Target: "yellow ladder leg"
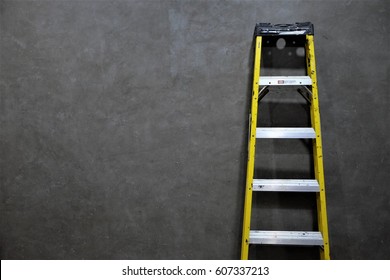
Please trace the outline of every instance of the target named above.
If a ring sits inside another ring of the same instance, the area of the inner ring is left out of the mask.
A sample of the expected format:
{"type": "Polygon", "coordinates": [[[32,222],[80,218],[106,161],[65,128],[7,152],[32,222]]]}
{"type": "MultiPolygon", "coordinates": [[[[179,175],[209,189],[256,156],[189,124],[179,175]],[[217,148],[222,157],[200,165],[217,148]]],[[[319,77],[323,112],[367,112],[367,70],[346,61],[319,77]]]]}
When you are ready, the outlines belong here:
{"type": "Polygon", "coordinates": [[[247,172],[246,183],[245,197],[244,208],[243,225],[242,238],[241,259],[244,260],[248,259],[249,247],[250,221],[251,222],[252,194],[252,185],[254,173],[255,152],[257,120],[259,87],[260,67],[262,36],[256,36],[254,64],[253,79],[250,122],[249,133],[247,172]]]}
{"type": "Polygon", "coordinates": [[[313,35],[306,35],[306,58],[307,72],[312,80],[312,101],[310,110],[312,127],[313,127],[316,133],[316,137],[313,142],[314,169],[316,178],[320,187],[320,191],[317,195],[317,204],[318,226],[323,237],[324,245],[320,252],[321,259],[330,259],[329,243],[327,218],[326,203],[325,186],[323,164],[322,143],[321,134],[320,115],[318,95],[316,72],[316,65],[314,51],[314,39],[313,35]]]}

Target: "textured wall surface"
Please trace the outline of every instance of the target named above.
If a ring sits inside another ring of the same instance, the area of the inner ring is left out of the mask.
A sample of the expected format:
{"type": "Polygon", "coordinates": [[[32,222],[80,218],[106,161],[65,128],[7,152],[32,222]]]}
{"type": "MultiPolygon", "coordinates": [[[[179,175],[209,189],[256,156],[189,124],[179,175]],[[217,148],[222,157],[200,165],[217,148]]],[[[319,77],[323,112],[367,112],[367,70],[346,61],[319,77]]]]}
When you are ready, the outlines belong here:
{"type": "MultiPolygon", "coordinates": [[[[331,254],[334,259],[369,259],[390,258],[390,231],[389,48],[389,1],[74,1],[0,1],[0,163],[1,169],[0,216],[0,254],[2,259],[228,259],[239,257],[244,193],[247,126],[252,64],[252,35],[255,22],[283,22],[312,21],[315,25],[315,39],[322,122],[325,174],[327,193],[331,254]]],[[[302,218],[304,226],[313,227],[313,197],[296,195],[275,195],[255,197],[255,215],[258,211],[261,219],[253,219],[253,225],[262,229],[296,229],[292,218],[302,218]]],[[[257,150],[264,176],[287,176],[294,171],[287,164],[298,167],[310,161],[304,143],[298,142],[293,152],[281,143],[273,142],[270,147],[257,150]],[[282,169],[277,173],[271,171],[274,167],[282,169]]],[[[294,111],[284,110],[285,105],[274,105],[276,95],[264,103],[264,112],[277,111],[288,120],[298,119],[297,115],[307,116],[299,104],[294,111]]],[[[282,257],[293,257],[282,247],[282,257]]],[[[257,257],[274,257],[259,251],[257,257]]],[[[307,253],[304,258],[316,257],[311,251],[307,253]]]]}

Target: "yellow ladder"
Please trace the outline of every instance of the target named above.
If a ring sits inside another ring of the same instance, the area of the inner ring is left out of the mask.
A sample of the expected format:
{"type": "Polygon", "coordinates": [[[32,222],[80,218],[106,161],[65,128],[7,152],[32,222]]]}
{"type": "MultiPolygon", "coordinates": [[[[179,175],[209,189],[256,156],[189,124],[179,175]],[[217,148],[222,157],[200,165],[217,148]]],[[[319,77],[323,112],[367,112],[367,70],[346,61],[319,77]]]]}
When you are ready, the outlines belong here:
{"type": "Polygon", "coordinates": [[[250,244],[265,245],[286,245],[309,246],[319,246],[320,259],[330,259],[327,219],[325,188],[322,153],[321,128],[316,73],[316,65],[314,51],[314,28],[310,22],[291,24],[276,24],[262,23],[256,24],[255,33],[255,49],[253,79],[252,96],[250,117],[247,171],[243,223],[241,259],[248,259],[250,244]],[[308,192],[316,192],[318,231],[275,231],[251,230],[252,197],[253,191],[308,192]],[[255,155],[256,138],[312,139],[313,145],[314,168],[315,178],[298,180],[266,179],[254,179],[255,155]],[[258,103],[268,91],[270,86],[300,86],[299,92],[309,101],[310,109],[311,127],[303,128],[257,128],[258,103]],[[279,38],[292,38],[289,36],[298,36],[305,39],[305,49],[307,76],[278,76],[260,77],[260,71],[262,44],[263,38],[275,38],[275,36],[279,38]]]}

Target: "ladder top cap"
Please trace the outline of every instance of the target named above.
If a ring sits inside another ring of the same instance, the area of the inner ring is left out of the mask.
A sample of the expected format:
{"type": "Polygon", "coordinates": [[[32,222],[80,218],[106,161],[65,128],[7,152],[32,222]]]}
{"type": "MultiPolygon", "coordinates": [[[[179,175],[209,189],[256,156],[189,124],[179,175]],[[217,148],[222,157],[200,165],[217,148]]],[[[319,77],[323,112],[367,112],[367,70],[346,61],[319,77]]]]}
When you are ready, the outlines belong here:
{"type": "Polygon", "coordinates": [[[257,36],[273,36],[296,35],[314,35],[314,27],[312,23],[310,22],[300,22],[302,23],[288,24],[281,24],[261,23],[257,23],[255,27],[254,35],[257,36]]]}

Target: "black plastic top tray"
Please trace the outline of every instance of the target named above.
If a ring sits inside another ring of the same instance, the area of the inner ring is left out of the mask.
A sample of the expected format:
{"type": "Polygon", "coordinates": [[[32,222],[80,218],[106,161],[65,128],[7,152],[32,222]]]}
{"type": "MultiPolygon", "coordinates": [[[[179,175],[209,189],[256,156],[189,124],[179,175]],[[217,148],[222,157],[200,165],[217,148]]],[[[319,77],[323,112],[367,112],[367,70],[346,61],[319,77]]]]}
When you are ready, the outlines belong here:
{"type": "Polygon", "coordinates": [[[287,24],[281,24],[261,23],[257,23],[255,29],[254,35],[257,36],[273,36],[296,35],[314,35],[314,27],[312,23],[310,22],[301,22],[303,23],[287,24]]]}

